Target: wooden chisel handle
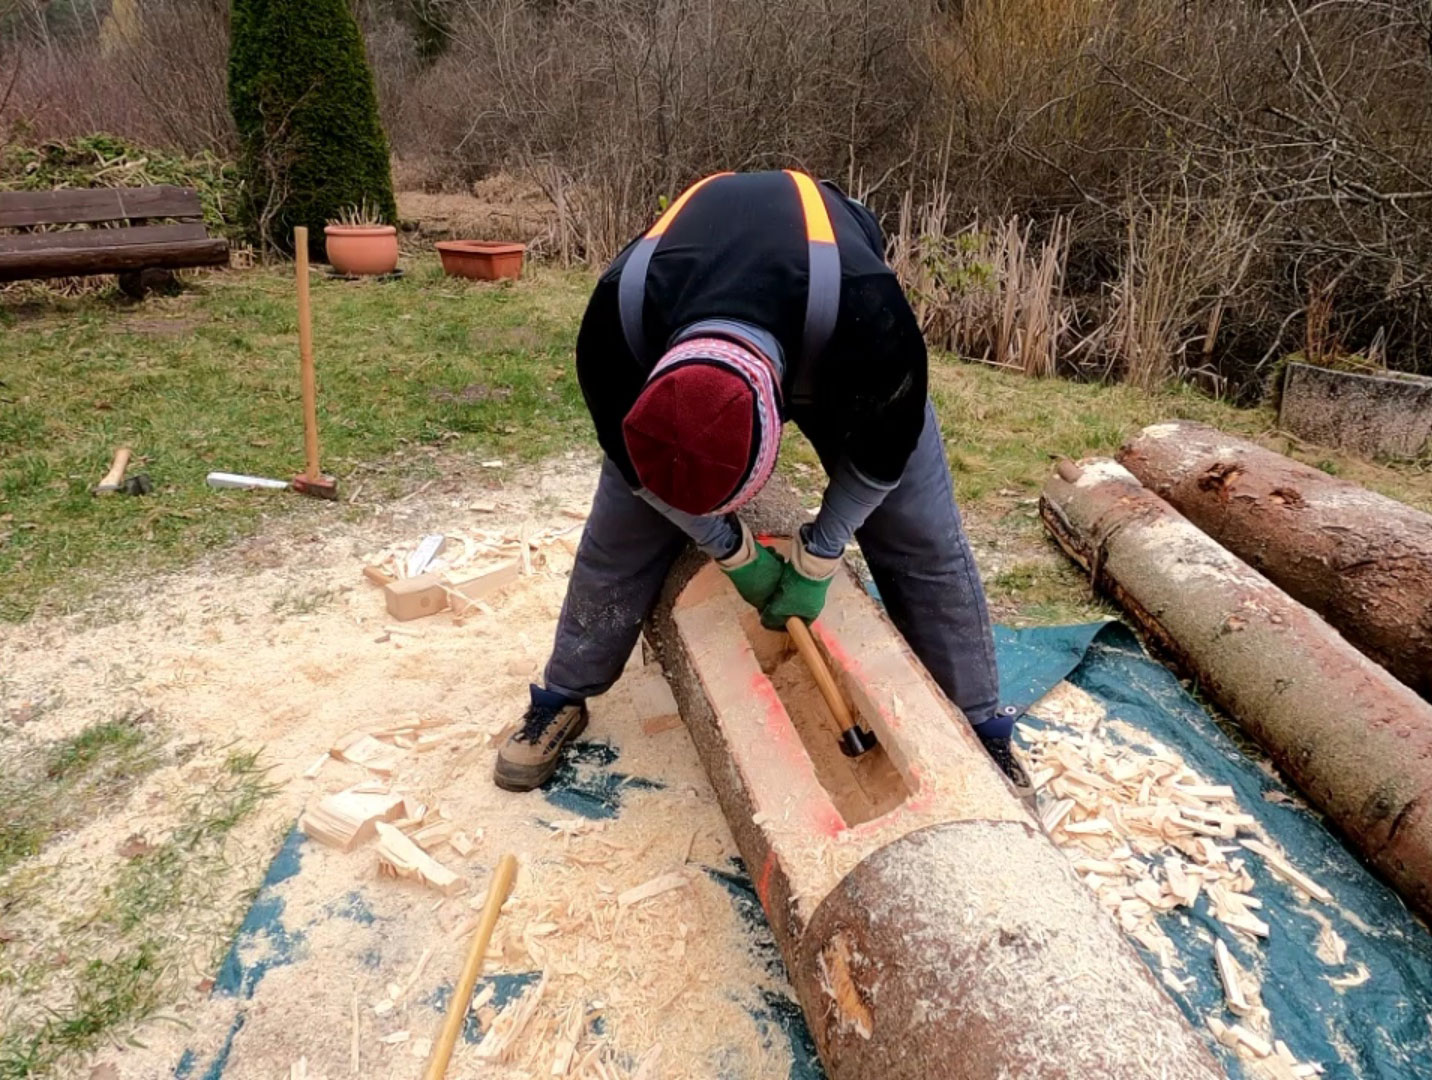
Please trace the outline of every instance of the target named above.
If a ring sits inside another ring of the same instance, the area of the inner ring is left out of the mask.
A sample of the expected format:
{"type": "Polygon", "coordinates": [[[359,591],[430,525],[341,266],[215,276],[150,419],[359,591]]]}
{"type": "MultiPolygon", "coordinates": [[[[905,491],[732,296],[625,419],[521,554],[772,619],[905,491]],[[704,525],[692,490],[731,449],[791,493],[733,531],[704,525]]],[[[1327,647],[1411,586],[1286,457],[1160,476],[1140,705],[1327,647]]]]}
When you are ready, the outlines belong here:
{"type": "Polygon", "coordinates": [[[837,723],[843,731],[852,727],[855,723],[848,706],[806,624],[800,618],[792,616],[787,620],[786,629],[795,644],[837,723]]]}

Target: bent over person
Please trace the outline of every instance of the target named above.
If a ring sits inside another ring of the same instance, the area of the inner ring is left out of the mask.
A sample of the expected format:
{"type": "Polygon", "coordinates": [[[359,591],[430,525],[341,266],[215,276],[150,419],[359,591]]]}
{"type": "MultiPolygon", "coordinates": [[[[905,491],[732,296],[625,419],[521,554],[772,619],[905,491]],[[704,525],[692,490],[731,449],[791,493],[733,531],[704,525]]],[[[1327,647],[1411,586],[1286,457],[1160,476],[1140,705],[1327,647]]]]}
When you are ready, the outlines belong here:
{"type": "Polygon", "coordinates": [[[884,257],[882,234],[872,213],[831,186],[794,171],[709,176],[682,194],[647,233],[626,248],[600,278],[584,315],[575,352],[579,381],[605,455],[595,499],[572,571],[543,685],[532,685],[530,708],[498,754],[494,781],[508,790],[530,790],[551,778],[563,747],[587,727],[586,699],[606,691],[619,677],[671,566],[689,539],[716,561],[768,628],[783,629],[788,617],[816,620],[849,540],[857,540],[891,619],[1022,795],[1030,783],[1010,750],[1015,710],[1000,710],[993,641],[984,593],[954,499],[937,420],[927,398],[927,354],[916,319],[884,257]],[[789,419],[810,439],[829,476],[820,511],[793,542],[788,560],[757,542],[737,513],[768,481],[776,463],[782,426],[789,419]]]}

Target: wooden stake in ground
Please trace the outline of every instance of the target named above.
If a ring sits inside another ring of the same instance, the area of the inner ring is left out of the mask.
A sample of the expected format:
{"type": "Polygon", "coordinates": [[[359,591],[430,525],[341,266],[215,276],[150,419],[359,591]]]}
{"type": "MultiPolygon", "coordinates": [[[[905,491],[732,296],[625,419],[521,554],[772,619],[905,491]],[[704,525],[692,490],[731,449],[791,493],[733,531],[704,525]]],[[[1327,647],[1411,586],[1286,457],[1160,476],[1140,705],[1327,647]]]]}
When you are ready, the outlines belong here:
{"type": "Polygon", "coordinates": [[[476,982],[481,970],[491,936],[502,907],[510,891],[517,869],[517,859],[508,853],[499,862],[490,885],[480,922],[473,939],[439,1036],[435,1044],[423,1080],[442,1080],[469,1006],[476,982]]]}

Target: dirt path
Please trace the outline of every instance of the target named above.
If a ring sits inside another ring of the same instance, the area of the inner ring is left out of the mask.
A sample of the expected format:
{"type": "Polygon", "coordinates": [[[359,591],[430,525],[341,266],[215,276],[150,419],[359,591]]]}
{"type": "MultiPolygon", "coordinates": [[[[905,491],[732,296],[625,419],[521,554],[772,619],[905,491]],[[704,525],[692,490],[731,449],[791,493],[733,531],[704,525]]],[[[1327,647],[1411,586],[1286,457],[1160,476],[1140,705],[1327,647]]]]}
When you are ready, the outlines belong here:
{"type": "Polygon", "coordinates": [[[124,714],[144,713],[164,744],[161,764],[119,793],[102,815],[59,836],[6,879],[5,964],[44,975],[24,993],[0,988],[0,1019],[38,1026],[43,1006],[71,1012],[84,1003],[85,964],[126,955],[134,941],[79,932],[146,858],[207,808],[235,748],[260,748],[275,790],[223,833],[191,899],[168,897],[152,1019],[108,1030],[98,1052],[60,1066],[60,1075],[129,1078],[419,1076],[426,1039],[434,1035],[491,868],[502,851],[517,851],[524,867],[489,960],[487,1012],[461,1045],[451,1076],[548,1076],[563,1033],[576,1043],[570,1075],[633,1076],[649,1057],[665,1077],[769,1078],[810,1075],[802,1027],[744,884],[733,845],[684,728],[643,734],[625,688],[593,703],[593,724],[571,770],[546,794],[501,794],[489,782],[495,736],[519,715],[549,644],[572,556],[558,541],[535,552],[533,572],[488,601],[489,609],[459,625],[445,613],[390,631],[380,592],[360,577],[362,565],[393,544],[411,548],[425,532],[527,535],[572,527],[596,480],[591,460],[555,463],[492,491],[493,474],[468,464],[428,490],[357,525],[319,508],[186,572],[139,584],[124,598],[129,617],[102,627],[55,619],[9,628],[0,641],[0,717],[28,720],[23,737],[53,742],[124,714]],[[445,812],[476,844],[468,858],[443,845],[434,854],[467,882],[454,898],[380,876],[372,843],[344,855],[292,832],[305,805],[367,777],[364,768],[331,759],[307,774],[334,742],[358,727],[418,724],[444,737],[430,748],[400,750],[392,787],[445,812]],[[546,978],[540,1001],[501,1061],[478,1059],[482,1028],[546,978]],[[666,873],[681,874],[682,885],[640,904],[620,905],[620,893],[666,873]]]}

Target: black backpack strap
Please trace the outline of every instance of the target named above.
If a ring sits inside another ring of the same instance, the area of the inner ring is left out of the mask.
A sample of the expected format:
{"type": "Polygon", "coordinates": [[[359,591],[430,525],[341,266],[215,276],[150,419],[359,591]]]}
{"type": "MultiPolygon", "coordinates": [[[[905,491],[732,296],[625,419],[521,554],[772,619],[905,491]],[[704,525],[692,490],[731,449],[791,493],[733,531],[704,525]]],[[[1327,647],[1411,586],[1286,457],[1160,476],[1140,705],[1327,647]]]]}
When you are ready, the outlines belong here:
{"type": "Polygon", "coordinates": [[[630,350],[639,363],[646,363],[647,352],[643,320],[646,282],[650,262],[664,234],[690,199],[702,186],[719,177],[732,174],[725,172],[706,177],[685,190],[667,209],[652,227],[633,247],[619,277],[618,288],[619,313],[624,336],[630,350]]]}
{"type": "Polygon", "coordinates": [[[809,404],[813,397],[815,364],[824,351],[834,331],[838,315],[841,291],[841,264],[833,226],[819,186],[811,177],[803,173],[787,170],[799,193],[808,243],[808,287],[801,356],[796,359],[790,397],[793,404],[809,404]]]}

